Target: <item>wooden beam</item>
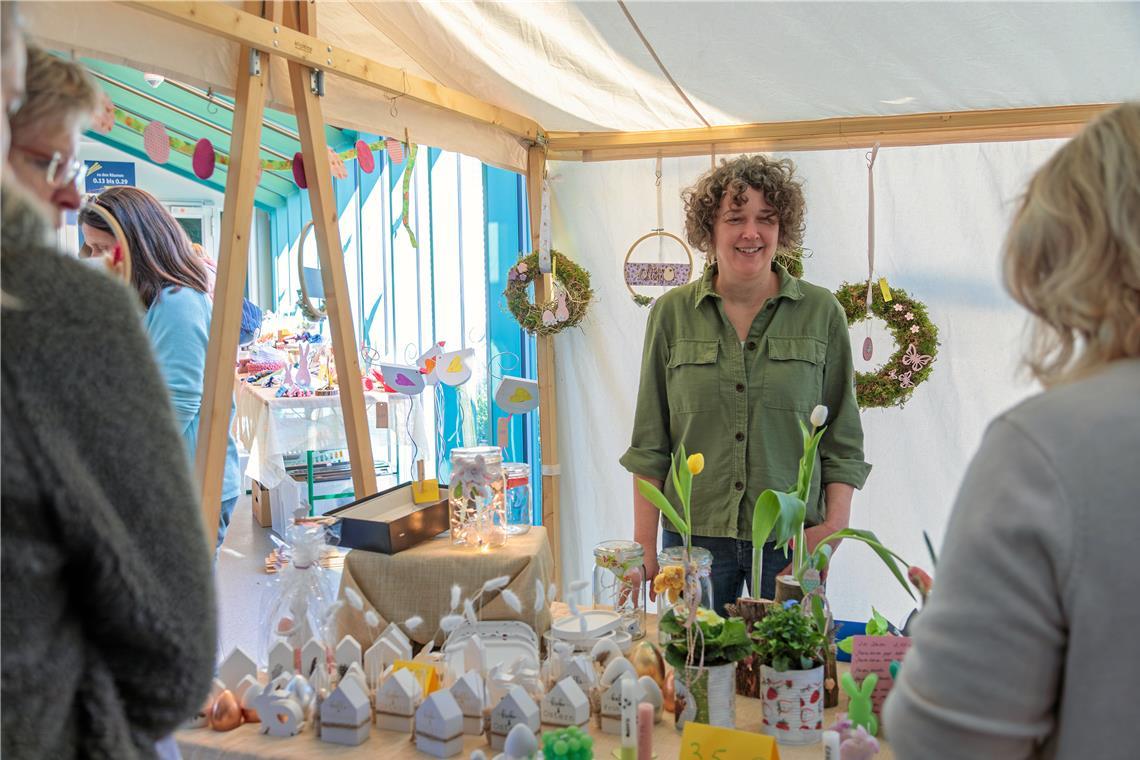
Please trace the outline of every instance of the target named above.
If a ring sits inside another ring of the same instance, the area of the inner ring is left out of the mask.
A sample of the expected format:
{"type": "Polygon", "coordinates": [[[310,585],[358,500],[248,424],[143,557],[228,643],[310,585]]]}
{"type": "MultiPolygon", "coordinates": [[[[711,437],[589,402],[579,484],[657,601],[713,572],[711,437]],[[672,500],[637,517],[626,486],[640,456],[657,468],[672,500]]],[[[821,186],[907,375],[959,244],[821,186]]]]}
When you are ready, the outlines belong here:
{"type": "Polygon", "coordinates": [[[125,4],[250,47],[280,56],[292,63],[329,72],[383,91],[443,109],[478,122],[495,126],[527,141],[536,141],[541,130],[537,123],[526,117],[484,102],[471,96],[327,43],[314,34],[277,24],[221,2],[167,2],[163,0],[126,0],[125,4]]]}
{"type": "MultiPolygon", "coordinates": [[[[317,244],[339,388],[355,494],[358,499],[378,491],[364,398],[360,360],[353,323],[347,278],[339,230],[338,216],[319,96],[313,92],[311,75],[314,69],[290,59],[288,67],[314,227],[312,232],[317,244]]],[[[295,23],[304,35],[316,33],[316,7],[306,0],[287,0],[285,24],[295,23]]]]}
{"type": "Polygon", "coordinates": [[[666,157],[706,155],[715,147],[718,154],[758,151],[786,151],[864,148],[878,143],[884,147],[1057,138],[1073,136],[1088,121],[1116,104],[1089,105],[931,113],[893,116],[849,117],[807,121],[774,122],[692,129],[636,132],[547,132],[549,159],[596,161],[654,157],[660,154],[666,157]]]}
{"type": "MultiPolygon", "coordinates": [[[[213,546],[216,541],[234,389],[234,370],[242,313],[242,298],[247,276],[251,228],[260,157],[260,132],[265,100],[265,66],[257,76],[251,72],[249,48],[239,48],[230,154],[231,162],[227,176],[222,219],[221,242],[206,359],[195,466],[200,489],[201,506],[208,543],[213,546]]],[[[259,2],[246,2],[247,7],[261,7],[259,2]]]]}
{"type": "MultiPolygon", "coordinates": [[[[536,337],[537,349],[537,378],[539,386],[539,408],[542,492],[543,502],[542,506],[543,524],[547,531],[554,559],[554,582],[560,590],[561,562],[559,493],[560,485],[559,460],[558,454],[557,401],[555,367],[554,340],[552,335],[540,335],[536,337]]],[[[539,145],[528,149],[527,195],[531,234],[531,251],[538,251],[540,242],[542,187],[546,162],[545,151],[539,145]]],[[[553,276],[546,274],[534,279],[535,303],[539,304],[551,301],[555,298],[553,276]]]]}

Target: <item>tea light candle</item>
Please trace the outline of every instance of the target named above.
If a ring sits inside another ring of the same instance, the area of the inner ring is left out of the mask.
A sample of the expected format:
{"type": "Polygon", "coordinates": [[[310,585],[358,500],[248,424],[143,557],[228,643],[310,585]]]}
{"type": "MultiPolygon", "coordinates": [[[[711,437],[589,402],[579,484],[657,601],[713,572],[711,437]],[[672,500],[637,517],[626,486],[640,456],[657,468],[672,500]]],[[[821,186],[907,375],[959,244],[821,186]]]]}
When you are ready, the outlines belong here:
{"type": "Polygon", "coordinates": [[[652,760],[653,756],[652,747],[652,734],[655,722],[655,713],[653,705],[641,702],[638,706],[637,729],[637,760],[652,760]]]}

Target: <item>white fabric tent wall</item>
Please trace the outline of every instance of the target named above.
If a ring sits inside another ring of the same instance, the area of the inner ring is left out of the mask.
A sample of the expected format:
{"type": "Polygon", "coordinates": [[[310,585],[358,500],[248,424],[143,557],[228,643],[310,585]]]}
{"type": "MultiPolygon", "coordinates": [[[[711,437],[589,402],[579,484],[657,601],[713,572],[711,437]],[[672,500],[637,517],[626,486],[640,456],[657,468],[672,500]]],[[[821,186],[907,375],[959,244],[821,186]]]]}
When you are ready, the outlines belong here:
{"type": "MultiPolygon", "coordinates": [[[[863,411],[866,457],[875,466],[865,488],[855,494],[852,525],[871,529],[909,561],[930,569],[921,531],[928,530],[937,548],[961,478],[989,420],[1038,388],[1017,371],[1027,318],[1000,286],[1000,251],[1006,228],[1028,177],[1064,142],[1057,140],[882,150],[876,164],[877,273],[926,304],[942,340],[932,378],[918,387],[906,408],[863,411]]],[[[632,479],[617,462],[630,440],[647,309],[634,305],[623,283],[622,263],[631,242],[655,226],[654,161],[627,161],[604,164],[552,163],[554,245],[590,271],[597,298],[583,327],[566,331],[556,338],[561,470],[563,579],[589,578],[593,546],[603,539],[632,537],[632,479]]],[[[806,245],[814,254],[805,267],[807,279],[830,288],[866,278],[866,164],[863,150],[791,154],[805,183],[808,206],[806,245]]],[[[837,618],[861,620],[870,616],[871,605],[900,623],[913,605],[878,559],[865,547],[849,543],[837,553],[829,586],[837,618]]],[[[665,159],[663,182],[665,228],[684,237],[680,191],[710,167],[707,158],[665,159]]],[[[876,362],[881,363],[894,348],[888,333],[876,328],[876,362]]],[[[867,329],[861,324],[852,331],[858,369],[869,369],[858,354],[867,329]]],[[[657,244],[642,244],[634,260],[655,260],[657,244]]]]}

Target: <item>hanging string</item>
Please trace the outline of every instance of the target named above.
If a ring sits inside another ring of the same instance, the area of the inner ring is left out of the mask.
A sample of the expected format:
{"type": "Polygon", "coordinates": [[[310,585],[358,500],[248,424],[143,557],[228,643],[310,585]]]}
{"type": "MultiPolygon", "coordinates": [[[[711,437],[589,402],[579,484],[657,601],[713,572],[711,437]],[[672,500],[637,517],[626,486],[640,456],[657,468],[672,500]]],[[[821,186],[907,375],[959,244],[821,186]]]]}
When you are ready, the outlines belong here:
{"type": "Polygon", "coordinates": [[[487,372],[492,384],[496,381],[501,381],[505,373],[514,371],[519,367],[521,360],[517,354],[508,351],[505,351],[494,354],[488,364],[487,372]],[[512,359],[511,365],[507,366],[506,359],[512,359]]]}
{"type": "Polygon", "coordinates": [[[875,237],[875,213],[873,168],[880,145],[877,141],[867,156],[868,184],[868,279],[866,304],[867,314],[871,315],[874,272],[875,237]]]}
{"type": "MultiPolygon", "coordinates": [[[[655,176],[656,196],[656,226],[654,231],[659,233],[664,230],[663,219],[662,178],[662,156],[659,152],[656,158],[655,176]]],[[[658,234],[658,260],[660,261],[663,256],[663,251],[664,237],[658,234]]]]}
{"type": "Polygon", "coordinates": [[[416,397],[409,396],[408,411],[405,420],[405,430],[413,447],[413,454],[411,460],[413,467],[418,460],[419,452],[419,447],[415,437],[412,425],[412,419],[416,397]]]}

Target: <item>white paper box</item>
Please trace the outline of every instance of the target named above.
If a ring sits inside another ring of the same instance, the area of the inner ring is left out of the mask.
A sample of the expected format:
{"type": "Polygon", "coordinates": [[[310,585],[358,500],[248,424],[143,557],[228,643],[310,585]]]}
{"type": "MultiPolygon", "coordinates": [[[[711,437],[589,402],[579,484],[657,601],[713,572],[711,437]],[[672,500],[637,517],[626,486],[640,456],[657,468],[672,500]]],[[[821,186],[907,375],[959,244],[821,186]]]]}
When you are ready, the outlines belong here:
{"type": "Polygon", "coordinates": [[[590,715],[590,706],[588,697],[572,678],[567,677],[560,681],[544,696],[541,707],[541,718],[543,723],[558,726],[583,726],[588,722],[590,715]]]}
{"type": "Polygon", "coordinates": [[[529,727],[531,731],[537,733],[541,727],[541,717],[539,707],[524,689],[516,685],[512,686],[491,712],[490,742],[493,749],[502,750],[507,736],[515,725],[521,723],[529,727]]]}

